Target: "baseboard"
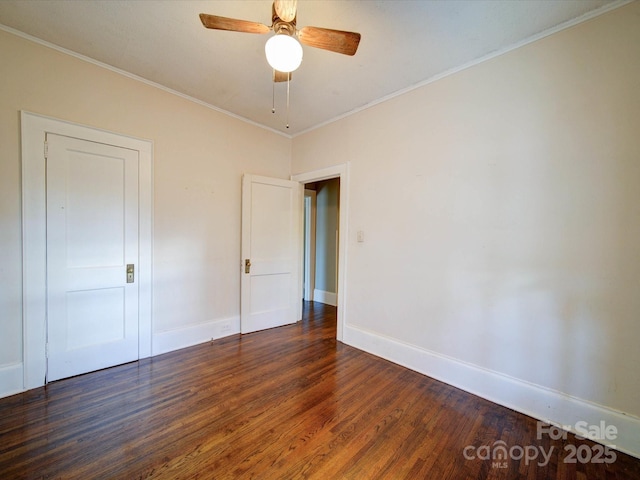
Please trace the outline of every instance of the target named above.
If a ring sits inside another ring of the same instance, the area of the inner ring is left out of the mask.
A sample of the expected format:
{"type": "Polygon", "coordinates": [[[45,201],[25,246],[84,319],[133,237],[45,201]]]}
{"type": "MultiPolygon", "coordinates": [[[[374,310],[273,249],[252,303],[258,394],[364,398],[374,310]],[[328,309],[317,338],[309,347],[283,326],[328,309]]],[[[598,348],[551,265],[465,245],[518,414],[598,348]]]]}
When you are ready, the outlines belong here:
{"type": "Polygon", "coordinates": [[[483,398],[545,422],[575,433],[586,432],[583,421],[589,426],[600,426],[602,421],[617,428],[617,436],[614,440],[598,439],[594,440],[640,459],[640,419],[563,393],[517,379],[509,376],[411,345],[382,335],[353,326],[346,325],[343,341],[354,347],[383,358],[483,398]]]}
{"type": "Polygon", "coordinates": [[[237,316],[228,318],[214,320],[204,323],[153,334],[152,351],[153,356],[191,346],[215,339],[239,333],[240,331],[240,318],[237,316]]]}
{"type": "MultiPolygon", "coordinates": [[[[238,316],[224,319],[219,319],[205,323],[153,334],[152,356],[191,346],[211,340],[239,333],[240,329],[240,320],[238,316]]],[[[23,379],[23,363],[19,363],[0,367],[0,398],[16,394],[25,391],[23,379]]]]}
{"type": "Polygon", "coordinates": [[[333,306],[337,306],[337,294],[333,292],[329,292],[321,290],[314,289],[313,293],[313,297],[314,301],[326,304],[333,306]]]}
{"type": "Polygon", "coordinates": [[[18,363],[0,367],[0,398],[9,396],[24,391],[23,372],[23,363],[18,363]]]}

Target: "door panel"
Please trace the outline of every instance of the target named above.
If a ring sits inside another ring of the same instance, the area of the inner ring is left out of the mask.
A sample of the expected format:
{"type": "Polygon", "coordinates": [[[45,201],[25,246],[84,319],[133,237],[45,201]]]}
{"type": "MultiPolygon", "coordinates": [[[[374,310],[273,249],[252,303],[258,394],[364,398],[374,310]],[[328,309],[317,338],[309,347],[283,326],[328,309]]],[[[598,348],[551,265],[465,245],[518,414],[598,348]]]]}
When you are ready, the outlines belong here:
{"type": "Polygon", "coordinates": [[[297,322],[298,304],[301,300],[299,283],[301,263],[300,249],[302,186],[297,182],[250,175],[245,175],[243,179],[242,234],[241,330],[245,333],[297,322]],[[245,267],[246,260],[250,260],[249,272],[245,267]]]}
{"type": "Polygon", "coordinates": [[[121,340],[125,337],[124,321],[112,321],[121,317],[125,306],[124,288],[118,287],[93,290],[73,291],[68,292],[66,301],[67,313],[67,348],[71,350],[121,340]],[[100,311],[95,308],[96,304],[102,305],[100,311]]]}
{"type": "Polygon", "coordinates": [[[124,253],[124,231],[122,227],[124,220],[124,162],[122,158],[116,158],[67,149],[66,184],[69,189],[66,200],[67,267],[90,267],[94,265],[111,266],[123,265],[124,253]]]}
{"type": "Polygon", "coordinates": [[[119,364],[138,359],[138,283],[126,283],[126,264],[138,264],[138,151],[57,135],[47,134],[48,151],[46,172],[47,188],[47,331],[48,340],[47,380],[51,381],[119,364]]]}

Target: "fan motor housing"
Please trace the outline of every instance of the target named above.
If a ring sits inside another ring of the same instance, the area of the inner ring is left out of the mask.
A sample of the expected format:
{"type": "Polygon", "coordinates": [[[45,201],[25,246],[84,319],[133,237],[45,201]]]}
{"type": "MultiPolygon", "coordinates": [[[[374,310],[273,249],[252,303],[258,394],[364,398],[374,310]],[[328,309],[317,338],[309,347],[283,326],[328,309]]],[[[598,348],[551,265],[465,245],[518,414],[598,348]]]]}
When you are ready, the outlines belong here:
{"type": "Polygon", "coordinates": [[[297,15],[289,22],[282,20],[278,15],[275,9],[275,5],[272,5],[272,25],[273,31],[277,34],[286,34],[290,36],[294,36],[296,31],[296,23],[297,15]]]}

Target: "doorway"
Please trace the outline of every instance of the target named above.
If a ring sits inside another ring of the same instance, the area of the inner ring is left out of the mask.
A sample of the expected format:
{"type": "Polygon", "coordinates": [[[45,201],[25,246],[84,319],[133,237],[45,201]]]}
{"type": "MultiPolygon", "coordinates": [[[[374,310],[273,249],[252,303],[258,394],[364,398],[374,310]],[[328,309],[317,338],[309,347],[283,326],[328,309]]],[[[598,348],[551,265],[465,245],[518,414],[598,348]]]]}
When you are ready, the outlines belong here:
{"type": "MultiPolygon", "coordinates": [[[[336,340],[343,341],[348,310],[345,293],[346,287],[345,281],[348,250],[347,252],[348,224],[348,163],[338,165],[318,170],[310,171],[292,176],[291,179],[304,185],[331,179],[339,179],[338,206],[338,232],[336,258],[336,276],[335,297],[337,321],[336,340]]],[[[300,302],[300,309],[298,318],[302,318],[302,302],[300,302]]],[[[302,298],[303,285],[301,280],[300,285],[301,295],[297,298],[302,298]]],[[[304,244],[304,236],[301,231],[300,241],[304,244]]]]}
{"type": "Polygon", "coordinates": [[[304,279],[304,300],[311,300],[333,306],[337,306],[338,266],[339,225],[339,205],[340,177],[305,184],[305,202],[304,279]]]}

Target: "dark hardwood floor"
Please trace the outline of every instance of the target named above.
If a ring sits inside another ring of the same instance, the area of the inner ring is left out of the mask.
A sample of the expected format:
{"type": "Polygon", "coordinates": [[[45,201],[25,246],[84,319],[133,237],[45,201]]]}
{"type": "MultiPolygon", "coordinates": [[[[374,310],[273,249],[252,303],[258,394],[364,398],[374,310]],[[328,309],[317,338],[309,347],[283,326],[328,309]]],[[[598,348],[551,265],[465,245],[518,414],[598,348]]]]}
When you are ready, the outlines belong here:
{"type": "Polygon", "coordinates": [[[335,308],[316,303],[305,305],[306,319],[298,324],[241,336],[233,336],[148,359],[52,383],[44,387],[0,400],[0,479],[39,478],[118,479],[153,478],[366,479],[640,479],[640,461],[618,452],[613,463],[566,463],[572,445],[595,452],[599,446],[570,435],[564,440],[552,441],[547,435],[538,441],[535,420],[335,341],[335,308]],[[529,456],[537,449],[539,457],[532,460],[509,458],[503,461],[479,459],[502,442],[516,456],[529,445],[529,456]],[[545,464],[539,448],[552,453],[545,464]]]}

